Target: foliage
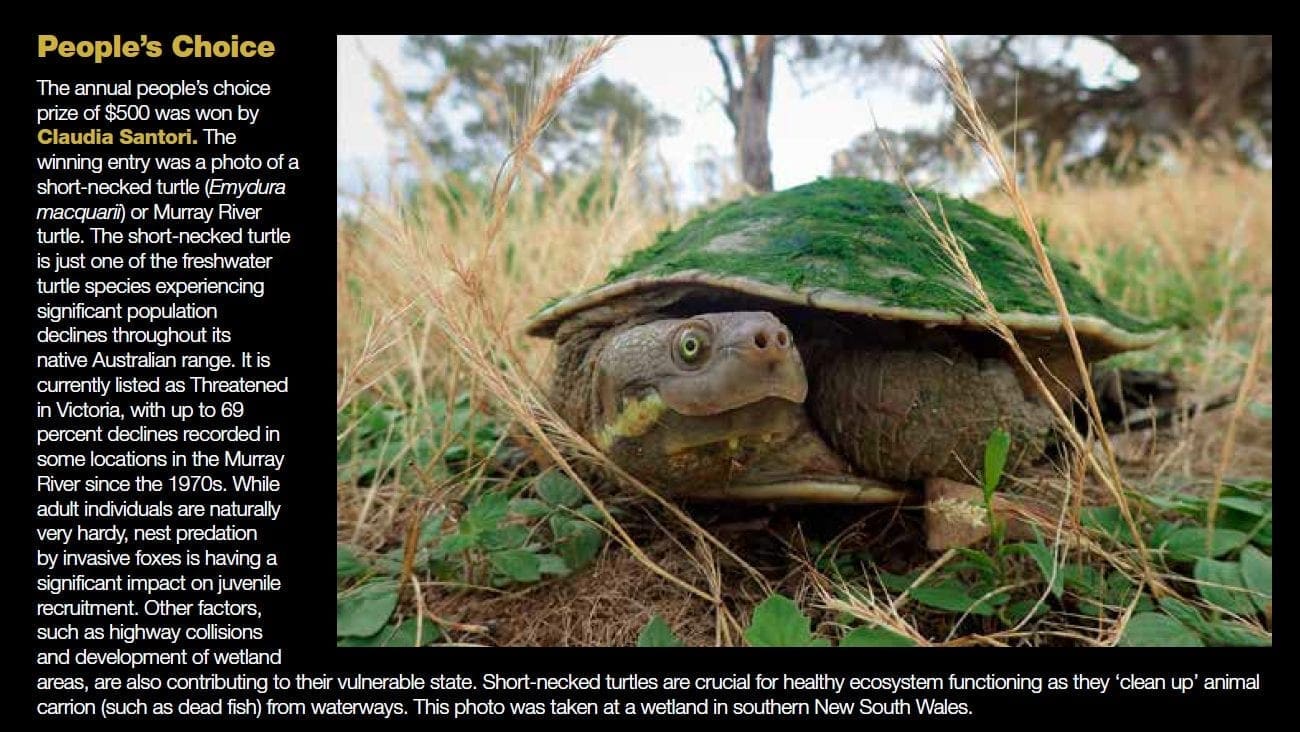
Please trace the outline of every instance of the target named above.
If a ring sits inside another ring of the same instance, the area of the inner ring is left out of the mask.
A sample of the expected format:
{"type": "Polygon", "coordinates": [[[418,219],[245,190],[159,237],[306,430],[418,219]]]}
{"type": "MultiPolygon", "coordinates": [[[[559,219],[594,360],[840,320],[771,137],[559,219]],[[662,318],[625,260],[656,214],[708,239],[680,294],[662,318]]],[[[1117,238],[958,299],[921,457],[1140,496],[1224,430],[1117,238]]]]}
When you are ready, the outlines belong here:
{"type": "MultiPolygon", "coordinates": [[[[1051,611],[1114,618],[1132,610],[1121,641],[1124,645],[1268,645],[1271,641],[1263,628],[1271,616],[1272,564],[1270,555],[1272,525],[1271,482],[1251,481],[1224,485],[1213,533],[1206,526],[1209,498],[1181,495],[1152,501],[1160,511],[1145,521],[1144,541],[1183,593],[1199,598],[1194,604],[1172,596],[1156,597],[1116,569],[1068,559],[1041,539],[993,545],[990,550],[971,548],[957,550],[957,560],[922,579],[919,571],[901,575],[879,573],[884,588],[905,595],[921,606],[993,626],[1011,627],[1051,611]],[[1028,558],[1032,562],[1017,569],[1016,556],[1028,558]],[[1028,581],[1024,570],[1032,568],[1038,581],[1028,581]],[[1178,518],[1161,518],[1169,511],[1178,518]]],[[[1127,546],[1135,543],[1116,508],[1086,508],[1081,524],[1104,540],[1127,546]]]]}
{"type": "MultiPolygon", "coordinates": [[[[1073,616],[1122,621],[1121,645],[1209,645],[1254,646],[1271,644],[1272,590],[1272,505],[1270,480],[1247,480],[1224,483],[1217,504],[1213,532],[1208,528],[1210,499],[1203,494],[1180,493],[1146,498],[1147,510],[1141,514],[1142,537],[1162,575],[1171,579],[1176,595],[1154,595],[1150,587],[1115,567],[1100,565],[1038,536],[1032,541],[1005,542],[995,529],[993,539],[984,545],[955,549],[953,559],[935,569],[921,567],[902,575],[883,571],[869,554],[841,553],[828,546],[812,545],[818,570],[834,578],[847,604],[883,594],[896,606],[913,602],[918,612],[945,622],[953,631],[988,633],[1015,628],[1033,629],[1039,621],[1073,616]]],[[[1117,506],[1083,508],[1079,526],[1110,551],[1131,552],[1137,543],[1117,506]]],[[[986,450],[985,493],[986,508],[994,499],[997,457],[1005,447],[995,431],[986,450]]],[[[910,640],[885,627],[852,630],[840,645],[868,638],[880,644],[891,641],[910,644],[910,640]]],[[[793,628],[795,614],[786,610],[781,622],[793,628]]]]}
{"type": "MultiPolygon", "coordinates": [[[[497,588],[536,583],[549,578],[564,577],[590,564],[603,546],[602,515],[587,499],[579,487],[559,473],[547,472],[525,487],[484,490],[468,502],[456,521],[448,510],[433,511],[420,524],[413,566],[434,581],[457,584],[467,588],[482,586],[497,588]]],[[[337,547],[336,574],[339,586],[337,601],[337,633],[340,645],[399,645],[414,637],[405,623],[387,624],[398,606],[404,547],[365,561],[357,548],[341,544],[337,547]]],[[[438,629],[425,630],[424,640],[431,641],[438,629]]]]}
{"type": "MultiPolygon", "coordinates": [[[[1021,626],[1053,613],[1116,617],[1131,612],[1118,643],[1127,646],[1259,646],[1272,644],[1264,625],[1271,622],[1272,559],[1265,549],[1271,545],[1271,484],[1265,480],[1225,484],[1214,534],[1228,534],[1230,540],[1206,545],[1207,498],[1182,495],[1158,500],[1165,510],[1182,515],[1179,520],[1152,518],[1144,537],[1191,600],[1169,595],[1157,598],[1119,571],[1061,558],[1041,539],[957,550],[957,559],[923,578],[920,570],[900,576],[874,569],[881,585],[895,600],[911,600],[924,612],[947,615],[953,624],[973,623],[983,631],[1021,626]],[[1179,539],[1181,531],[1195,531],[1196,541],[1179,539]],[[1225,527],[1251,525],[1249,534],[1225,527]],[[1182,549],[1170,549],[1178,541],[1182,549]]],[[[744,637],[751,646],[828,646],[832,641],[814,630],[809,614],[786,595],[774,594],[756,606],[744,637]]],[[[869,623],[848,629],[839,639],[839,646],[911,646],[915,641],[888,627],[869,623]]],[[[1104,540],[1132,544],[1114,510],[1092,509],[1084,525],[1104,540]]],[[[850,579],[855,568],[871,566],[870,557],[839,557],[818,567],[834,575],[850,594],[869,595],[864,585],[850,579]]],[[[643,630],[638,645],[664,645],[679,642],[661,618],[656,615],[643,630]]]]}
{"type": "Polygon", "coordinates": [[[411,474],[418,468],[431,470],[433,478],[444,479],[467,464],[482,459],[493,451],[502,436],[499,425],[475,409],[467,393],[450,400],[442,396],[435,396],[414,410],[390,405],[363,395],[340,410],[337,416],[338,434],[346,436],[336,450],[338,479],[365,485],[392,480],[402,482],[415,480],[419,476],[411,474]]]}
{"type": "Polygon", "coordinates": [[[638,635],[637,647],[678,647],[683,644],[660,615],[655,614],[638,635]]]}
{"type": "MultiPolygon", "coordinates": [[[[827,647],[832,645],[831,641],[812,632],[810,619],[794,600],[780,594],[772,594],[754,609],[751,620],[745,632],[745,638],[749,645],[756,647],[827,647]]],[[[837,645],[844,647],[898,647],[916,645],[912,640],[881,626],[862,625],[845,632],[837,645]]],[[[655,615],[644,627],[638,637],[637,645],[641,647],[681,646],[681,642],[660,615],[655,615]]]]}
{"type": "MultiPolygon", "coordinates": [[[[520,110],[532,110],[538,77],[545,78],[546,65],[562,65],[573,52],[590,41],[581,36],[483,35],[445,36],[417,35],[408,37],[405,52],[428,67],[436,79],[448,78],[447,88],[425,85],[407,91],[408,102],[425,111],[423,132],[431,154],[452,170],[469,173],[492,167],[507,157],[513,137],[522,123],[520,110]]],[[[575,90],[556,113],[560,124],[554,124],[542,135],[542,153],[552,173],[591,170],[600,160],[606,130],[614,147],[608,154],[618,159],[629,154],[635,143],[673,132],[678,123],[672,116],[656,110],[634,86],[598,75],[575,90]]]]}
{"type": "Polygon", "coordinates": [[[749,627],[744,636],[751,646],[827,646],[831,644],[826,639],[815,637],[810,629],[810,620],[793,600],[779,594],[770,596],[755,608],[749,627]]]}
{"type": "MultiPolygon", "coordinates": [[[[988,118],[1008,125],[1008,141],[1032,169],[1054,176],[1098,164],[1119,175],[1137,172],[1161,160],[1167,151],[1162,141],[1179,138],[1212,143],[1251,162],[1267,154],[1272,138],[1272,36],[1220,35],[1139,35],[1041,36],[987,35],[958,37],[953,48],[979,104],[988,118]],[[1087,75],[1074,58],[1073,50],[1113,59],[1102,75],[1087,75]]],[[[907,173],[926,168],[935,174],[961,160],[963,155],[951,145],[960,122],[955,116],[938,130],[883,131],[907,173]]],[[[836,175],[895,173],[875,131],[864,134],[835,156],[836,175]]],[[[921,39],[899,40],[887,55],[864,56],[843,67],[849,76],[862,76],[883,62],[894,68],[923,69],[932,58],[921,39]]],[[[946,90],[932,75],[916,74],[910,86],[916,98],[929,101],[946,96],[946,90]]]]}

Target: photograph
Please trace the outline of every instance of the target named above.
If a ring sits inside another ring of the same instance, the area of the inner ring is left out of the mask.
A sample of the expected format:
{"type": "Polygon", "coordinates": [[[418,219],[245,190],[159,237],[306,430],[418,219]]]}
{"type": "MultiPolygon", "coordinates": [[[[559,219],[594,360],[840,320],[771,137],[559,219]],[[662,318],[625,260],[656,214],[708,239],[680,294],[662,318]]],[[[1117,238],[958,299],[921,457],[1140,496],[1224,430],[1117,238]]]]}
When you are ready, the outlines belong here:
{"type": "Polygon", "coordinates": [[[1272,646],[1272,35],[424,35],[337,35],[336,284],[336,647],[1064,647],[1272,646]]]}

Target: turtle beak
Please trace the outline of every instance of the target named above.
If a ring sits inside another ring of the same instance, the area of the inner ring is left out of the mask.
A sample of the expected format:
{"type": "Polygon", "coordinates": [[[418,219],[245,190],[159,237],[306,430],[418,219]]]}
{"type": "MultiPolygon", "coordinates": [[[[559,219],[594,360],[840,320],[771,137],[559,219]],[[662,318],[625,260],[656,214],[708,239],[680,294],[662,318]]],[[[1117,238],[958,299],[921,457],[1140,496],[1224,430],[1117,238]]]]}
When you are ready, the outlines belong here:
{"type": "Polygon", "coordinates": [[[773,397],[800,404],[806,399],[808,387],[804,368],[790,330],[773,315],[766,312],[707,313],[698,318],[709,322],[715,334],[716,351],[711,363],[699,373],[668,381],[661,385],[661,395],[667,405],[679,414],[697,416],[717,414],[773,397]]]}

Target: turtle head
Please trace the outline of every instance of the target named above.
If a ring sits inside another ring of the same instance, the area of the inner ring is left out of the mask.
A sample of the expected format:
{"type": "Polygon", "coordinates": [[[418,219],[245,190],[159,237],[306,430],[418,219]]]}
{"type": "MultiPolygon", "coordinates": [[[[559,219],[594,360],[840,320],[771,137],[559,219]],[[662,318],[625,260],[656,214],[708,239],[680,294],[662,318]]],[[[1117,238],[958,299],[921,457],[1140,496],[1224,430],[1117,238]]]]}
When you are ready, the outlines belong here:
{"type": "Polygon", "coordinates": [[[726,312],[705,314],[683,319],[665,319],[629,327],[610,337],[597,358],[595,439],[599,446],[632,473],[656,483],[677,485],[726,479],[799,430],[808,386],[803,364],[789,328],[769,312],[726,312]]]}
{"type": "Polygon", "coordinates": [[[628,398],[642,399],[652,390],[667,409],[684,416],[706,417],[741,408],[771,396],[801,404],[807,395],[807,382],[802,363],[790,332],[774,315],[766,312],[708,313],[687,319],[660,320],[629,328],[614,336],[602,353],[598,367],[603,408],[628,398]]]}
{"type": "Polygon", "coordinates": [[[768,312],[708,313],[687,319],[664,319],[632,327],[617,333],[603,350],[598,365],[599,396],[605,417],[616,412],[623,401],[646,400],[652,392],[665,409],[687,417],[710,417],[741,408],[771,397],[801,404],[807,396],[807,382],[803,365],[789,329],[768,312]]]}

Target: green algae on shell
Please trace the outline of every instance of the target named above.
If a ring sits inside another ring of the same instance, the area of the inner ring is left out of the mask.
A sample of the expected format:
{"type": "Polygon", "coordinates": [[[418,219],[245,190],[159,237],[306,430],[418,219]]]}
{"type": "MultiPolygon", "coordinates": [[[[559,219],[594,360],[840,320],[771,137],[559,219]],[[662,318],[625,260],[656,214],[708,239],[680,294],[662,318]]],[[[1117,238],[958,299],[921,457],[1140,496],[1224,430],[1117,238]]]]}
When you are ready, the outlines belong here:
{"type": "MultiPolygon", "coordinates": [[[[598,287],[548,305],[531,320],[529,333],[548,337],[565,317],[618,297],[652,289],[695,284],[783,303],[889,319],[979,328],[988,320],[985,312],[938,243],[904,188],[885,182],[840,178],[825,179],[777,193],[742,199],[693,219],[679,230],[662,233],[654,244],[633,254],[598,287]]],[[[1042,278],[1026,235],[1016,223],[972,203],[927,191],[917,191],[934,219],[947,224],[964,245],[967,260],[1003,321],[1018,331],[1055,334],[1062,328],[1057,308],[1042,278]]],[[[1136,318],[1103,297],[1074,267],[1050,253],[1054,271],[1077,331],[1112,351],[1146,347],[1163,335],[1160,325],[1136,318]]]]}

